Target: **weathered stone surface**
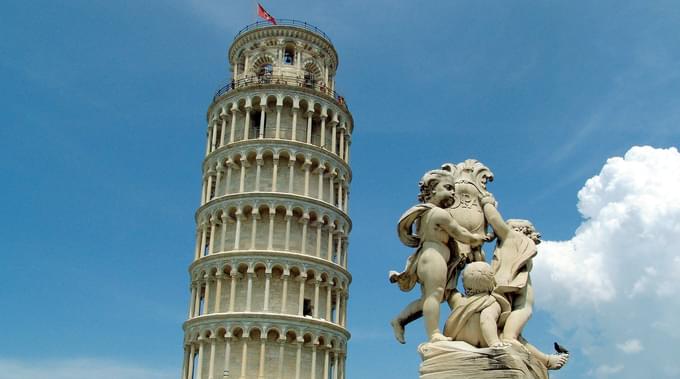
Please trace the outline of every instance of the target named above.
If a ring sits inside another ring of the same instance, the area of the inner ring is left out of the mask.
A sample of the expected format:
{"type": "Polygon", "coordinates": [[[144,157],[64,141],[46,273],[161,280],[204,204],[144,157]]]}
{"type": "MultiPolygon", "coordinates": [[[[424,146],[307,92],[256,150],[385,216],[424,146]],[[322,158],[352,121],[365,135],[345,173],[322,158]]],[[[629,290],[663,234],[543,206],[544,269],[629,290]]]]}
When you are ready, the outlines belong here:
{"type": "Polygon", "coordinates": [[[546,367],[524,349],[520,347],[513,346],[501,348],[476,348],[469,344],[461,341],[441,341],[432,343],[424,343],[419,346],[418,350],[423,361],[420,366],[420,379],[467,379],[471,378],[478,379],[549,379],[546,367]]]}

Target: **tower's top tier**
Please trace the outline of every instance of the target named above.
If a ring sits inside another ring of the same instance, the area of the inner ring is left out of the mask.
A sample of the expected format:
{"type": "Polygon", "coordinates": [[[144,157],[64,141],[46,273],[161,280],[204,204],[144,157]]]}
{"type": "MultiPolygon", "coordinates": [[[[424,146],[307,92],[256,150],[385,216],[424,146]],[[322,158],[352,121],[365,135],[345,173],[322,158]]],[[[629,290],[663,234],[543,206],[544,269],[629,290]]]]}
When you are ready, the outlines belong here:
{"type": "Polygon", "coordinates": [[[338,64],[338,55],[328,36],[318,28],[305,22],[285,19],[277,19],[277,26],[263,20],[247,26],[237,33],[228,53],[228,57],[234,80],[239,80],[249,78],[288,78],[297,80],[303,83],[312,83],[316,86],[334,88],[334,79],[338,64]]]}

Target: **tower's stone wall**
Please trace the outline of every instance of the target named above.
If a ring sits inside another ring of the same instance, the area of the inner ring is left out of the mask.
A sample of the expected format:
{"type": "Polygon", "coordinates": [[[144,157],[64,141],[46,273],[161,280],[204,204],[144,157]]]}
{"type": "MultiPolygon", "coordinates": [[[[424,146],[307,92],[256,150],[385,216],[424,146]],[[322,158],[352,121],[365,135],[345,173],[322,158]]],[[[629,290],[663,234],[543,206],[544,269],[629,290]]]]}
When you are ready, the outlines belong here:
{"type": "Polygon", "coordinates": [[[337,53],[324,33],[310,26],[292,23],[276,26],[258,24],[238,34],[229,51],[232,80],[217,93],[207,112],[208,128],[200,206],[196,213],[197,232],[194,260],[189,269],[191,281],[188,319],[185,323],[185,353],[182,378],[343,378],[347,343],[346,314],[350,275],[347,269],[350,222],[348,215],[349,185],[351,181],[349,158],[353,120],[342,97],[336,95],[334,78],[338,62],[337,53]]]}

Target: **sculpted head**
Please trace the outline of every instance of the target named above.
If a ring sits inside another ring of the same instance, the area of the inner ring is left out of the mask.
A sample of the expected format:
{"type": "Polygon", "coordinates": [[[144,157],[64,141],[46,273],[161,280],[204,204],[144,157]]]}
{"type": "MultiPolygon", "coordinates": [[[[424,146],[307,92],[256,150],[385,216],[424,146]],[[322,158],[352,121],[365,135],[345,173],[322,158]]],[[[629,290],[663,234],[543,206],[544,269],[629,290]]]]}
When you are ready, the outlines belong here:
{"type": "Polygon", "coordinates": [[[535,244],[539,244],[541,241],[540,239],[542,235],[538,232],[530,221],[522,219],[510,219],[506,221],[509,226],[514,230],[523,234],[530,238],[535,244]]]}
{"type": "Polygon", "coordinates": [[[443,170],[431,170],[424,175],[419,183],[420,193],[418,196],[418,200],[423,203],[430,202],[442,207],[447,207],[453,204],[455,187],[454,182],[454,178],[451,172],[443,170]]]}
{"type": "Polygon", "coordinates": [[[468,264],[462,274],[463,286],[464,286],[466,295],[469,296],[481,293],[491,293],[495,286],[494,274],[490,265],[485,262],[480,261],[474,262],[468,264]]]}

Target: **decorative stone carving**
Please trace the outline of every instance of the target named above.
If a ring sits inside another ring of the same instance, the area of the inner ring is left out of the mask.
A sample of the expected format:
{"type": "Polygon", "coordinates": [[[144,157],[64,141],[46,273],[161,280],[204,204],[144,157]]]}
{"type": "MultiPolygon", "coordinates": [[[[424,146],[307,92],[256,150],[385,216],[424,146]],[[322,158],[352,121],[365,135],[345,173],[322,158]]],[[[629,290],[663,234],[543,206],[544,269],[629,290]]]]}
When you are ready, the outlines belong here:
{"type": "Polygon", "coordinates": [[[478,161],[469,159],[459,164],[446,163],[441,170],[427,171],[420,183],[420,203],[408,210],[401,218],[397,226],[399,239],[406,245],[417,249],[408,259],[404,272],[390,271],[389,280],[398,284],[402,291],[410,291],[417,281],[422,286],[423,294],[421,298],[410,303],[391,323],[397,340],[404,344],[404,326],[423,315],[428,341],[418,348],[423,360],[420,369],[421,378],[433,379],[446,378],[523,378],[548,379],[547,369],[560,369],[568,361],[568,352],[562,350],[556,354],[545,354],[525,340],[520,334],[531,316],[534,298],[533,290],[529,276],[540,235],[529,221],[516,219],[505,221],[497,209],[497,203],[485,185],[494,178],[492,171],[478,161]],[[452,310],[441,333],[439,327],[439,305],[446,300],[452,310]],[[486,261],[482,244],[497,238],[491,266],[486,261]],[[458,276],[462,270],[464,294],[458,291],[458,276]]]}

